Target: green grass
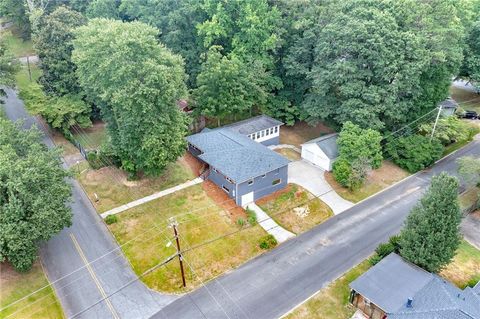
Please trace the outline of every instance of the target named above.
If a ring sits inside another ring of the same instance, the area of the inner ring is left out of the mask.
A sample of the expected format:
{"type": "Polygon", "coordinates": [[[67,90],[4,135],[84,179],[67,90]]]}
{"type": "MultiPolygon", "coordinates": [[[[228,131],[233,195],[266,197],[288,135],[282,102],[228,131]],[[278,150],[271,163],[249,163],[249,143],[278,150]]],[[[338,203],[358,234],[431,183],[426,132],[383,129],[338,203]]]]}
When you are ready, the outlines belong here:
{"type": "Polygon", "coordinates": [[[443,156],[445,156],[461,148],[471,142],[476,134],[480,133],[480,125],[473,124],[468,122],[464,122],[470,131],[470,136],[469,138],[465,140],[461,140],[446,146],[443,152],[443,156]]]}
{"type": "Polygon", "coordinates": [[[279,224],[286,229],[297,234],[304,232],[325,221],[333,215],[333,213],[329,206],[306,190],[295,184],[290,184],[286,189],[275,193],[269,196],[260,199],[257,203],[261,208],[279,224]]]}
{"type": "MultiPolygon", "coordinates": [[[[185,266],[187,281],[187,291],[201,285],[200,280],[205,282],[235,267],[260,254],[259,241],[267,233],[258,225],[251,227],[245,227],[242,231],[236,232],[242,228],[236,225],[228,213],[215,204],[211,198],[207,196],[201,185],[196,185],[150,202],[117,215],[119,221],[108,226],[119,243],[122,247],[135,272],[139,275],[175,253],[174,243],[170,245],[168,243],[173,241],[173,230],[167,227],[169,217],[177,215],[179,226],[180,242],[183,249],[204,243],[223,235],[235,232],[234,234],[196,249],[185,254],[185,266]]],[[[167,266],[159,268],[142,279],[150,288],[166,292],[182,292],[178,260],[174,259],[167,266]]]]}
{"type": "Polygon", "coordinates": [[[190,168],[181,159],[176,162],[169,164],[164,172],[161,176],[149,178],[145,177],[137,181],[128,181],[126,173],[119,169],[112,167],[107,167],[97,170],[89,169],[80,174],[78,178],[79,181],[94,204],[98,212],[101,213],[134,200],[150,195],[154,193],[177,185],[195,178],[190,168]],[[96,202],[94,193],[100,199],[96,202]]]}
{"type": "Polygon", "coordinates": [[[367,271],[370,267],[368,259],[357,266],[353,268],[341,277],[320,291],[311,299],[296,309],[285,318],[290,319],[344,319],[348,319],[354,314],[355,308],[349,304],[349,299],[350,289],[348,285],[362,274],[367,271]]]}
{"type": "Polygon", "coordinates": [[[18,36],[15,27],[10,30],[2,31],[0,35],[9,50],[14,56],[18,57],[22,57],[32,55],[36,54],[35,53],[32,42],[31,40],[25,41],[18,36]]]}
{"type": "MultiPolygon", "coordinates": [[[[0,263],[0,309],[49,284],[44,274],[39,262],[36,262],[31,270],[25,273],[19,273],[13,270],[11,266],[4,263],[0,263]]],[[[0,312],[0,318],[4,318],[12,316],[8,318],[31,318],[35,319],[46,318],[50,319],[59,318],[64,318],[61,307],[51,287],[47,287],[22,301],[0,312]]]]}
{"type": "Polygon", "coordinates": [[[457,286],[462,289],[468,286],[472,286],[480,280],[480,251],[466,241],[462,241],[453,260],[446,268],[441,271],[440,275],[457,286]]]}
{"type": "Polygon", "coordinates": [[[22,65],[20,69],[15,76],[17,86],[21,92],[22,88],[23,90],[27,89],[38,80],[42,73],[41,69],[36,65],[31,63],[30,68],[32,77],[31,81],[29,75],[28,71],[28,67],[26,65],[22,65]]]}
{"type": "Polygon", "coordinates": [[[107,138],[107,133],[104,124],[100,122],[93,124],[92,127],[84,129],[75,129],[73,132],[74,138],[78,140],[83,146],[86,150],[93,149],[99,149],[102,144],[107,138]]]}

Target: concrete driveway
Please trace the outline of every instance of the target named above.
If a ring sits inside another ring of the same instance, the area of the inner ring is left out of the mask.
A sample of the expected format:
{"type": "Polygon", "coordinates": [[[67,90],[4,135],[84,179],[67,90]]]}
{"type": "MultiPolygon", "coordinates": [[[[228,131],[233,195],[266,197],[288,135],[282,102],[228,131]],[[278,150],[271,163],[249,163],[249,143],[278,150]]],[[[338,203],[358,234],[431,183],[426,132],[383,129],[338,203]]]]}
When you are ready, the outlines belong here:
{"type": "Polygon", "coordinates": [[[297,184],[303,187],[326,203],[331,208],[335,215],[336,215],[346,210],[354,205],[354,204],[340,197],[332,188],[324,178],[324,170],[304,160],[300,160],[289,163],[288,182],[297,184]]]}
{"type": "Polygon", "coordinates": [[[465,239],[470,243],[480,249],[480,210],[475,213],[470,214],[463,218],[461,225],[461,230],[463,234],[465,239]]]}

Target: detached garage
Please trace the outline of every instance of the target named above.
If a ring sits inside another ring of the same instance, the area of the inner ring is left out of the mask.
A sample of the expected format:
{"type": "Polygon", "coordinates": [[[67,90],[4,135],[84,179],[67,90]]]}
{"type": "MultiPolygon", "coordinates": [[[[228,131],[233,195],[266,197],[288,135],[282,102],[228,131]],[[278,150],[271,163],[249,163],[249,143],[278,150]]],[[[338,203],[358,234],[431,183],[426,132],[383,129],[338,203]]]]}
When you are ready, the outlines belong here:
{"type": "Polygon", "coordinates": [[[337,141],[338,134],[334,133],[320,137],[302,144],[301,157],[315,165],[320,167],[327,171],[331,171],[333,163],[338,156],[338,152],[337,141]]]}

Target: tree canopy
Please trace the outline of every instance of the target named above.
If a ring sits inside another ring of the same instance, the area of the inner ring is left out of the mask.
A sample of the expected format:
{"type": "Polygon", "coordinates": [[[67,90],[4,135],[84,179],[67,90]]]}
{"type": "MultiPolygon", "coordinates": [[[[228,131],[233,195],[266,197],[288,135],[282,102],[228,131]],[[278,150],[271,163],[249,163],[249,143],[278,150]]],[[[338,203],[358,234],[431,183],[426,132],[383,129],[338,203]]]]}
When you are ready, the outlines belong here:
{"type": "Polygon", "coordinates": [[[47,240],[64,228],[71,225],[72,213],[68,204],[71,194],[71,186],[66,182],[67,172],[62,169],[59,150],[48,150],[41,142],[41,136],[38,130],[32,129],[25,131],[21,130],[21,126],[0,118],[0,261],[8,260],[17,270],[24,271],[29,270],[37,256],[37,245],[42,241],[47,240]]]}
{"type": "Polygon", "coordinates": [[[117,155],[121,160],[123,168],[132,173],[144,172],[148,174],[159,174],[169,162],[173,161],[184,152],[187,120],[177,107],[176,102],[186,96],[185,75],[182,59],[157,42],[158,30],[141,22],[125,23],[117,20],[99,19],[91,19],[88,24],[77,29],[72,59],[76,65],[79,81],[88,98],[101,107],[102,117],[106,122],[112,145],[117,155]]]}
{"type": "Polygon", "coordinates": [[[411,211],[406,221],[405,226],[401,233],[400,242],[400,252],[403,257],[413,263],[431,272],[437,272],[441,270],[443,266],[448,264],[454,256],[461,239],[459,228],[461,220],[461,214],[458,199],[458,180],[454,177],[450,176],[446,173],[442,173],[433,177],[430,186],[420,201],[411,211]]]}
{"type": "Polygon", "coordinates": [[[71,53],[73,49],[72,38],[73,40],[73,30],[77,27],[86,23],[86,19],[81,14],[66,7],[62,6],[43,18],[39,31],[34,38],[36,50],[41,61],[40,66],[42,70],[42,75],[39,81],[42,85],[46,93],[56,95],[74,94],[79,93],[80,89],[75,74],[75,66],[71,60],[71,53]]]}

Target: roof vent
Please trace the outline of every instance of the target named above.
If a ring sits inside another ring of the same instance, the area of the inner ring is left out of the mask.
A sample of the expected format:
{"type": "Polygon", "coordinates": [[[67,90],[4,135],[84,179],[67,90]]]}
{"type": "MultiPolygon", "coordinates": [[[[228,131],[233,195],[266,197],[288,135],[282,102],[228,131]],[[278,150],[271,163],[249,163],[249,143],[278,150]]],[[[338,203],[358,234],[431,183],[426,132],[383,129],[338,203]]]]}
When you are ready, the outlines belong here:
{"type": "Polygon", "coordinates": [[[413,306],[413,300],[412,298],[408,298],[407,301],[406,307],[408,308],[412,308],[413,306]]]}

